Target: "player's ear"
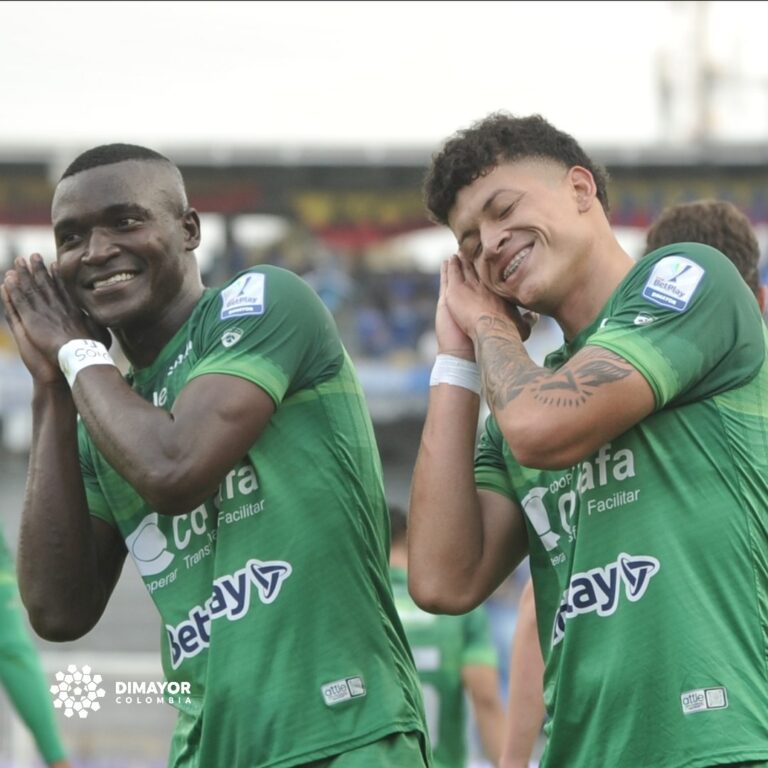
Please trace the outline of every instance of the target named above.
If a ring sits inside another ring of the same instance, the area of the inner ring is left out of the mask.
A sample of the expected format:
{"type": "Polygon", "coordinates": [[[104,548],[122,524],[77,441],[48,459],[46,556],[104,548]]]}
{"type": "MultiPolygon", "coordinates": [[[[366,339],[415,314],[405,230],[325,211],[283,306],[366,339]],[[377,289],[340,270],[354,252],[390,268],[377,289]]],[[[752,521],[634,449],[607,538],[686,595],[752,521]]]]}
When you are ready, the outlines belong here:
{"type": "Polygon", "coordinates": [[[185,234],[185,249],[188,251],[193,251],[199,246],[201,237],[200,222],[198,212],[193,208],[188,208],[184,213],[182,217],[182,224],[185,234]]]}
{"type": "Polygon", "coordinates": [[[761,312],[765,317],[766,309],[768,305],[768,286],[760,284],[756,295],[761,312]]]}
{"type": "Polygon", "coordinates": [[[568,178],[575,197],[578,209],[580,213],[585,213],[590,210],[596,197],[597,191],[593,175],[588,169],[577,165],[570,168],[568,172],[568,178]]]}

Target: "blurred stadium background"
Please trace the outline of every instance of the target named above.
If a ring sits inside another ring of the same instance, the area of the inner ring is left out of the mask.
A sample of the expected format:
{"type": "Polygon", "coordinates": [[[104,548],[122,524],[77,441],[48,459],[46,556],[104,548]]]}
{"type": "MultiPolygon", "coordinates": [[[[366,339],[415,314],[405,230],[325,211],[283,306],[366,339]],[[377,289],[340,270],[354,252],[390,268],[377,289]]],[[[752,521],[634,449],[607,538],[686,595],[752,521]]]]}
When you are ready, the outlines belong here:
{"type": "MultiPolygon", "coordinates": [[[[316,149],[298,146],[207,147],[169,144],[155,147],[176,161],[187,180],[190,201],[202,214],[203,243],[197,254],[207,284],[217,284],[243,268],[260,263],[278,264],[304,276],[332,311],[362,379],[377,433],[391,500],[405,504],[427,401],[429,374],[435,351],[432,329],[440,260],[453,253],[453,236],[426,220],[419,189],[433,146],[316,149]]],[[[643,250],[645,227],[669,204],[706,197],[729,199],[751,218],[760,239],[764,278],[768,257],[768,140],[730,140],[719,131],[720,119],[736,103],[749,102],[768,128],[768,79],[710,61],[701,41],[709,3],[666,3],[686,20],[684,68],[678,59],[658,69],[656,83],[663,138],[641,145],[624,143],[618,135],[612,144],[583,144],[609,171],[612,220],[627,251],[637,257],[643,250]]],[[[160,629],[153,606],[131,564],[127,566],[104,618],[88,636],[74,643],[52,644],[37,640],[50,681],[70,664],[88,665],[102,677],[106,692],[101,710],[85,719],[56,716],[76,765],[89,768],[160,768],[164,764],[174,713],[168,705],[114,702],[114,682],[162,679],[158,656],[160,629]]],[[[65,163],[86,147],[59,144],[26,146],[22,142],[0,145],[0,268],[7,268],[15,256],[38,251],[51,258],[54,244],[48,224],[52,188],[65,163]]],[[[5,326],[0,320],[0,524],[11,547],[15,551],[29,446],[31,382],[5,326]]],[[[523,567],[488,603],[502,667],[502,693],[506,695],[507,656],[515,622],[517,598],[526,575],[523,567]]],[[[40,765],[28,734],[20,725],[0,689],[0,768],[27,768],[40,765]]],[[[543,318],[528,345],[537,360],[562,341],[558,328],[543,318]]]]}

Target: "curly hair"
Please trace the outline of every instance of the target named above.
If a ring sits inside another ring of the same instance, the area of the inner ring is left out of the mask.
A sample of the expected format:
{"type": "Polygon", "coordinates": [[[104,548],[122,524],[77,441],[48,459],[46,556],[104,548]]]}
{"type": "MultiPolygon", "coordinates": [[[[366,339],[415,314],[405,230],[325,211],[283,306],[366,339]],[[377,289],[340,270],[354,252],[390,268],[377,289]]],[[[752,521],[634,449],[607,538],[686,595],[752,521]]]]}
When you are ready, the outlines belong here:
{"type": "Polygon", "coordinates": [[[646,233],[646,254],[663,246],[679,242],[697,242],[712,246],[723,253],[733,262],[752,291],[757,295],[759,291],[758,267],[760,256],[760,247],[749,218],[732,203],[723,200],[705,199],[671,206],[663,211],[646,233]]]}
{"type": "Polygon", "coordinates": [[[502,162],[512,162],[527,158],[550,159],[568,168],[578,165],[590,170],[595,181],[598,199],[607,213],[608,209],[607,183],[608,175],[604,168],[589,158],[573,137],[557,129],[540,115],[517,117],[504,112],[496,112],[458,132],[448,139],[439,151],[433,155],[431,165],[426,175],[423,190],[426,208],[437,223],[447,224],[449,214],[460,190],[490,172],[502,162]]]}

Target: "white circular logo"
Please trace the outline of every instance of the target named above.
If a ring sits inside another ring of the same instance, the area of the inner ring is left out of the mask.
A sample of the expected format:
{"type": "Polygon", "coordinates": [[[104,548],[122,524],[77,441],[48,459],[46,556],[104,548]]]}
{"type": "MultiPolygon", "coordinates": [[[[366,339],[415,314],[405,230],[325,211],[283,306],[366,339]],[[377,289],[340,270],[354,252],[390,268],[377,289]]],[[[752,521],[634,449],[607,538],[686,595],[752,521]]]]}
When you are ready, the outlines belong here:
{"type": "Polygon", "coordinates": [[[57,683],[49,689],[54,698],[53,704],[56,709],[64,709],[64,715],[70,719],[76,714],[81,718],[87,718],[89,711],[97,711],[101,708],[97,699],[105,697],[105,690],[98,685],[102,682],[102,676],[97,674],[91,676],[91,667],[86,665],[80,671],[76,665],[72,664],[67,667],[66,673],[59,671],[55,676],[57,683]]]}
{"type": "Polygon", "coordinates": [[[146,516],[132,533],[125,540],[129,552],[142,576],[151,576],[159,573],[166,569],[174,559],[174,554],[167,549],[167,538],[158,525],[159,520],[158,513],[154,512],[146,516]]]}
{"type": "Polygon", "coordinates": [[[243,333],[242,329],[237,328],[233,328],[222,335],[221,340],[222,345],[226,348],[233,346],[242,337],[243,333]]]}

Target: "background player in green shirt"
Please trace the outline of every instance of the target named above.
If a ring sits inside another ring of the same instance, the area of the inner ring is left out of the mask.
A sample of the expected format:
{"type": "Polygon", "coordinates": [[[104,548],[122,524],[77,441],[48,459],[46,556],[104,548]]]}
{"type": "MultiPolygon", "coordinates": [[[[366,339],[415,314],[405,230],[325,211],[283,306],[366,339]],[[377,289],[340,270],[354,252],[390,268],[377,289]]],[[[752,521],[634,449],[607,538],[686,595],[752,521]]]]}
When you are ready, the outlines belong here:
{"type": "MultiPolygon", "coordinates": [[[[670,206],[663,211],[647,231],[645,255],[673,243],[695,242],[710,245],[728,257],[737,268],[754,295],[763,314],[766,308],[766,287],[760,284],[759,277],[760,247],[749,218],[730,202],[721,200],[700,200],[670,206]]],[[[537,632],[532,584],[529,580],[521,598],[516,629],[511,653],[508,716],[502,763],[502,768],[527,768],[531,756],[545,718],[543,698],[543,661],[537,632]]]]}
{"type": "Polygon", "coordinates": [[[488,616],[483,606],[460,616],[438,615],[426,613],[416,606],[407,590],[407,517],[405,511],[397,505],[390,504],[391,542],[390,564],[395,603],[413,653],[422,686],[434,762],[438,768],[463,768],[467,763],[465,693],[469,696],[485,753],[494,766],[499,764],[504,724],[504,712],[499,690],[496,650],[492,642],[488,616]]]}
{"type": "Polygon", "coordinates": [[[22,616],[14,565],[4,538],[0,533],[0,682],[15,709],[32,734],[40,753],[50,768],[70,768],[56,724],[50,695],[38,653],[27,630],[22,616]]]}
{"type": "Polygon", "coordinates": [[[768,667],[765,654],[768,619],[768,416],[765,329],[759,309],[735,267],[715,249],[692,243],[662,248],[636,263],[621,248],[607,220],[606,176],[573,139],[538,116],[520,118],[498,113],[455,135],[434,157],[426,183],[427,204],[435,219],[451,226],[460,254],[443,265],[436,328],[440,356],[433,371],[430,402],[412,487],[409,542],[409,585],[416,602],[428,610],[461,613],[482,602],[529,552],[540,638],[545,639],[545,699],[550,717],[544,767],[698,768],[768,759],[768,667]],[[536,366],[522,345],[529,332],[516,305],[556,318],[566,343],[536,366]],[[474,457],[480,381],[491,412],[474,457]]]}
{"type": "Polygon", "coordinates": [[[2,285],[2,298],[12,331],[34,380],[33,437],[19,551],[20,588],[34,628],[49,641],[83,636],[99,619],[129,553],[161,615],[163,664],[168,680],[190,690],[175,703],[180,711],[169,763],[176,768],[286,768],[294,766],[361,768],[428,764],[419,684],[391,593],[388,570],[388,517],[378,454],[362,391],[329,312],[305,282],[286,270],[266,266],[249,269],[219,289],[204,288],[194,252],[201,238],[198,213],[188,204],[181,174],[169,160],[147,148],[117,144],[90,149],[70,165],[56,187],[51,211],[58,259],[50,274],[39,255],[17,259],[2,285]],[[104,328],[112,329],[132,367],[124,379],[100,342],[104,328]]]}

